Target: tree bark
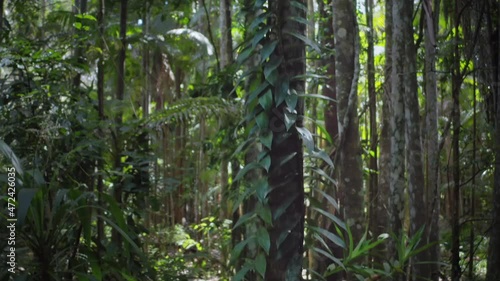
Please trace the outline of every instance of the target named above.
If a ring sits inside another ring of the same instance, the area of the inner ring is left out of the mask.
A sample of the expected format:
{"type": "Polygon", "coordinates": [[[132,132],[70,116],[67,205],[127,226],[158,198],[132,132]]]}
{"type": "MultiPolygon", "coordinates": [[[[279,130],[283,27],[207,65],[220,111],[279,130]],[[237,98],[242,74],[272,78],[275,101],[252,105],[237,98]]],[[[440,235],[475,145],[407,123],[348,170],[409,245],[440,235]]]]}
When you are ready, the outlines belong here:
{"type": "Polygon", "coordinates": [[[429,249],[428,261],[430,262],[429,267],[430,279],[434,281],[438,281],[439,277],[439,267],[438,263],[440,255],[439,242],[440,193],[439,188],[438,136],[437,117],[437,84],[435,68],[436,54],[435,48],[436,44],[437,25],[439,13],[440,0],[434,0],[434,5],[431,0],[427,0],[423,2],[426,20],[425,37],[425,83],[426,105],[426,136],[426,203],[428,208],[427,215],[427,229],[425,230],[428,236],[427,243],[437,243],[429,249]]]}
{"type": "Polygon", "coordinates": [[[336,90],[338,101],[339,144],[338,155],[339,159],[338,166],[339,201],[343,206],[344,218],[351,229],[355,243],[359,242],[364,232],[363,191],[363,180],[361,166],[361,153],[357,109],[357,89],[359,70],[359,38],[355,6],[353,2],[348,0],[333,0],[333,29],[335,40],[335,51],[336,90]]]}
{"type": "MultiPolygon", "coordinates": [[[[416,53],[413,36],[413,15],[414,5],[412,0],[408,0],[404,2],[404,22],[405,46],[405,65],[404,72],[405,90],[404,97],[406,138],[406,142],[408,154],[407,166],[408,170],[408,186],[410,198],[410,236],[414,236],[422,228],[426,226],[427,208],[424,197],[425,180],[423,170],[422,151],[418,94],[416,53]]],[[[427,263],[427,251],[423,251],[412,258],[412,269],[411,280],[426,280],[430,277],[427,263]]],[[[421,247],[427,241],[426,236],[424,231],[421,238],[421,247]]]]}
{"type": "MultiPolygon", "coordinates": [[[[389,199],[390,217],[390,225],[392,230],[397,237],[403,236],[404,206],[404,195],[405,179],[404,175],[405,169],[405,143],[404,134],[405,130],[404,113],[404,64],[405,49],[404,22],[403,18],[405,5],[403,1],[393,1],[392,13],[393,19],[392,26],[393,30],[392,37],[392,57],[391,88],[391,104],[392,108],[391,123],[391,156],[390,195],[389,199]]],[[[394,242],[389,244],[390,250],[391,261],[398,260],[398,258],[394,242]]],[[[401,274],[393,277],[395,281],[404,280],[401,274]]]]}
{"type": "MultiPolygon", "coordinates": [[[[500,140],[500,66],[500,62],[496,62],[496,77],[494,103],[496,105],[495,110],[495,132],[496,140],[494,148],[495,154],[495,164],[493,196],[493,208],[491,229],[489,235],[490,239],[488,251],[488,260],[486,280],[500,280],[500,140]]],[[[500,44],[497,44],[497,49],[493,51],[497,53],[497,59],[500,52],[500,44]]],[[[497,24],[498,26],[497,31],[500,37],[500,20],[498,20],[497,24]]],[[[497,6],[500,10],[500,1],[497,6]]]]}
{"type": "MultiPolygon", "coordinates": [[[[303,255],[304,223],[305,208],[304,204],[302,143],[296,127],[303,127],[302,121],[303,111],[303,102],[300,98],[295,106],[297,120],[294,126],[287,130],[285,124],[284,117],[290,110],[286,102],[279,104],[273,103],[273,109],[269,119],[269,127],[274,135],[270,153],[271,161],[268,176],[270,190],[268,203],[273,215],[273,225],[268,229],[271,242],[270,250],[267,259],[267,268],[264,280],[283,281],[301,280],[303,255]],[[291,202],[286,211],[286,215],[275,217],[283,202],[291,202]],[[280,162],[287,157],[293,157],[284,166],[280,162]],[[283,234],[286,234],[283,242],[278,245],[278,241],[283,234]]],[[[298,93],[305,93],[305,81],[301,78],[294,78],[305,74],[306,65],[305,60],[305,45],[303,41],[290,33],[297,33],[305,37],[305,24],[292,19],[297,18],[305,18],[305,11],[291,2],[297,2],[305,7],[305,0],[269,0],[268,5],[272,14],[276,15],[275,27],[280,43],[271,56],[271,58],[283,58],[283,62],[278,67],[278,81],[289,81],[289,89],[298,93]]],[[[279,87],[274,87],[273,94],[277,98],[281,93],[277,91],[279,87]]]]}
{"type": "MultiPolygon", "coordinates": [[[[382,97],[382,123],[380,135],[380,149],[379,166],[378,189],[372,200],[372,205],[376,206],[371,210],[374,214],[372,221],[373,226],[372,232],[375,237],[383,233],[388,233],[389,227],[389,211],[388,207],[390,186],[391,162],[391,145],[390,124],[391,114],[390,110],[391,96],[392,51],[392,0],[386,0],[385,7],[385,55],[384,78],[384,85],[382,97]]],[[[385,259],[385,254],[387,250],[385,244],[381,244],[373,255],[374,264],[381,264],[385,259]]]]}

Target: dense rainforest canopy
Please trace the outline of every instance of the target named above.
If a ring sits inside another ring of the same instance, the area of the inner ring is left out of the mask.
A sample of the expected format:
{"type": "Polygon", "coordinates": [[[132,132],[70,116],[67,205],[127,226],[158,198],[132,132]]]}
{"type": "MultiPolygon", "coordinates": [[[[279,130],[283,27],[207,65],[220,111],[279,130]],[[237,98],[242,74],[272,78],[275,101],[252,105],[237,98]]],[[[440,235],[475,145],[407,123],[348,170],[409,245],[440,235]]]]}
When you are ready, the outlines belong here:
{"type": "Polygon", "coordinates": [[[471,280],[500,281],[500,0],[183,0],[0,0],[0,181],[1,187],[0,280],[158,281],[163,280],[288,280],[412,280],[471,280]]]}

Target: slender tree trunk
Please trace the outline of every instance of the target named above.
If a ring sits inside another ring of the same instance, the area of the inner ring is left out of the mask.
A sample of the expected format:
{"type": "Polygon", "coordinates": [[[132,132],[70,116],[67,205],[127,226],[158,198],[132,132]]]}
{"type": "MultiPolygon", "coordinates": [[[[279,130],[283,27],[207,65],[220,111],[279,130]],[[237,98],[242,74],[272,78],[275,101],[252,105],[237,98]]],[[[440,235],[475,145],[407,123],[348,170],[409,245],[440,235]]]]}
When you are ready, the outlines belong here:
{"type": "MultiPolygon", "coordinates": [[[[285,215],[273,218],[273,225],[268,229],[271,242],[270,250],[267,259],[267,268],[264,280],[283,281],[301,280],[302,269],[304,232],[304,215],[305,215],[302,141],[299,137],[297,128],[303,127],[302,121],[303,111],[303,102],[300,97],[295,108],[298,118],[294,126],[287,130],[284,121],[288,106],[286,102],[279,104],[273,103],[273,109],[270,114],[269,125],[273,135],[273,140],[270,153],[271,161],[268,176],[270,190],[268,203],[273,215],[278,213],[284,202],[290,202],[285,215]],[[284,166],[280,162],[284,159],[293,156],[284,166]],[[277,244],[284,233],[287,234],[282,243],[277,244]]],[[[280,23],[277,29],[280,46],[275,49],[270,58],[283,58],[283,62],[277,68],[280,81],[289,81],[289,89],[301,93],[305,93],[305,81],[301,78],[294,78],[305,74],[306,65],[305,60],[305,45],[303,41],[290,33],[297,33],[305,37],[305,25],[292,18],[300,18],[305,19],[305,11],[291,2],[296,2],[300,5],[306,6],[305,0],[294,1],[288,0],[269,0],[268,5],[271,12],[276,15],[276,23],[280,23]]],[[[272,94],[276,97],[283,95],[274,88],[272,94]]]]}
{"type": "Polygon", "coordinates": [[[222,70],[233,62],[232,36],[231,31],[231,0],[220,0],[220,31],[221,35],[220,50],[221,48],[220,55],[220,64],[222,70]]]}
{"type": "MultiPolygon", "coordinates": [[[[370,172],[368,182],[368,197],[369,203],[368,207],[369,219],[369,230],[372,236],[376,239],[380,233],[380,219],[376,216],[381,215],[376,209],[380,207],[375,204],[378,204],[377,196],[379,196],[378,187],[378,169],[377,160],[378,136],[376,114],[377,116],[376,107],[375,70],[374,53],[374,38],[373,15],[373,0],[365,0],[366,18],[368,29],[366,33],[368,45],[367,50],[367,77],[369,101],[369,121],[370,143],[370,154],[368,166],[370,172]]],[[[378,255],[377,253],[379,249],[374,249],[371,255],[378,255]]],[[[370,258],[370,264],[373,260],[372,256],[370,258]]]]}
{"type": "MultiPolygon", "coordinates": [[[[85,62],[83,57],[84,49],[84,44],[83,44],[81,39],[79,38],[85,33],[81,32],[84,30],[75,30],[78,35],[77,39],[78,43],[75,52],[76,65],[79,67],[85,62]]],[[[79,0],[79,7],[77,7],[77,9],[76,13],[81,14],[85,14],[87,11],[87,0],[79,0]]],[[[78,90],[80,86],[81,82],[81,73],[77,72],[73,79],[73,89],[78,90]]],[[[79,19],[80,23],[82,23],[84,19],[79,19]]]]}
{"type": "MultiPolygon", "coordinates": [[[[220,30],[221,34],[220,49],[220,65],[222,70],[233,63],[233,50],[232,45],[231,22],[231,0],[220,0],[220,30]]],[[[228,177],[229,179],[228,170],[228,160],[226,155],[222,155],[221,166],[221,191],[222,195],[221,210],[221,219],[228,217],[231,213],[227,207],[229,190],[228,177]]],[[[228,83],[224,88],[226,91],[231,92],[233,84],[228,83]]]]}
{"type": "Polygon", "coordinates": [[[335,41],[335,50],[336,91],[338,100],[339,137],[338,164],[338,180],[340,193],[339,198],[344,208],[344,217],[352,232],[355,243],[359,242],[364,232],[363,191],[363,180],[361,166],[361,152],[357,110],[357,89],[359,70],[359,38],[355,5],[351,0],[333,0],[333,26],[335,41]]]}
{"type": "Polygon", "coordinates": [[[429,249],[429,254],[428,259],[431,263],[429,265],[430,279],[434,281],[438,281],[439,277],[439,267],[438,263],[440,255],[439,242],[439,227],[440,205],[439,176],[438,138],[437,115],[437,92],[436,67],[435,63],[436,57],[435,50],[436,42],[437,26],[439,11],[439,0],[434,0],[433,6],[431,0],[427,0],[423,3],[426,16],[425,43],[425,83],[426,105],[426,178],[426,196],[428,211],[427,224],[428,226],[426,230],[428,237],[427,243],[437,243],[429,249]]]}
{"type": "MultiPolygon", "coordinates": [[[[391,88],[391,103],[392,107],[391,126],[391,156],[390,195],[389,199],[390,217],[390,225],[392,230],[397,237],[401,237],[404,233],[403,227],[404,215],[404,195],[405,179],[404,175],[405,169],[405,143],[404,134],[405,130],[404,113],[404,63],[405,49],[404,22],[403,18],[405,5],[403,1],[393,1],[392,13],[393,19],[392,26],[393,30],[392,37],[392,57],[391,88]]],[[[398,259],[397,253],[394,243],[390,243],[390,256],[393,261],[398,259]]],[[[396,275],[393,280],[398,281],[403,280],[403,275],[396,275]]]]}
{"type": "MultiPolygon", "coordinates": [[[[102,52],[101,52],[98,59],[97,68],[97,84],[98,106],[98,110],[99,120],[102,121],[105,119],[104,112],[104,56],[102,52]]],[[[104,6],[105,8],[104,0],[99,0],[98,3],[97,19],[98,25],[98,46],[102,51],[104,48],[103,40],[104,32],[104,19],[105,13],[104,6]]],[[[97,167],[98,175],[97,179],[98,205],[101,206],[103,205],[102,195],[104,191],[104,188],[102,171],[104,164],[102,158],[97,161],[97,167]]],[[[98,216],[97,221],[97,250],[99,254],[102,254],[104,250],[102,246],[103,240],[105,238],[104,233],[104,224],[102,218],[98,216]]],[[[102,212],[99,208],[96,213],[100,216],[102,216],[102,212]]],[[[102,130],[100,134],[103,134],[102,130]]]]}
{"type": "MultiPolygon", "coordinates": [[[[425,189],[425,180],[423,171],[422,150],[420,126],[420,114],[418,98],[417,70],[416,53],[413,36],[413,16],[414,4],[412,0],[406,0],[404,10],[404,33],[406,37],[405,42],[405,63],[404,74],[405,88],[404,99],[406,130],[406,139],[408,155],[407,165],[408,171],[408,184],[410,199],[410,236],[414,236],[421,228],[426,227],[427,211],[427,207],[424,199],[425,189]]],[[[430,273],[426,263],[427,259],[427,251],[422,251],[412,259],[412,272],[411,276],[412,280],[427,280],[430,273]]],[[[426,236],[426,231],[422,233],[421,246],[427,241],[426,236]]]]}
{"type": "MultiPolygon", "coordinates": [[[[496,83],[494,101],[495,109],[495,132],[496,140],[494,149],[495,157],[495,164],[493,196],[493,208],[491,229],[489,235],[490,239],[488,251],[488,260],[486,280],[500,280],[500,140],[500,66],[500,62],[496,62],[496,83]]],[[[497,44],[497,49],[493,51],[497,53],[497,59],[500,52],[500,44],[497,44]]],[[[500,37],[500,20],[498,20],[497,24],[498,26],[497,31],[500,37]]],[[[500,1],[497,6],[500,10],[500,1]]]]}
{"type": "MultiPolygon", "coordinates": [[[[127,42],[126,38],[127,22],[127,0],[121,0],[120,5],[120,40],[121,45],[118,54],[118,61],[117,65],[118,69],[117,82],[116,98],[119,102],[123,101],[125,86],[125,65],[127,42]]],[[[114,140],[114,169],[120,172],[122,168],[121,159],[123,147],[120,131],[122,123],[122,114],[120,111],[115,118],[116,126],[114,140]]],[[[115,182],[114,191],[114,198],[120,207],[122,203],[122,188],[121,177],[118,177],[115,182]]],[[[112,234],[113,241],[117,243],[118,247],[120,247],[122,241],[121,236],[117,230],[113,229],[112,234]]]]}
{"type": "MultiPolygon", "coordinates": [[[[321,26],[323,34],[323,46],[326,50],[323,61],[323,66],[326,66],[326,74],[327,78],[323,87],[323,95],[333,100],[337,100],[335,78],[335,66],[334,45],[335,47],[333,28],[333,11],[332,0],[326,0],[325,7],[322,11],[322,18],[323,22],[321,26]]],[[[332,139],[336,139],[338,136],[337,102],[327,101],[327,103],[324,112],[325,126],[326,130],[332,139]]]]}
{"type": "Polygon", "coordinates": [[[455,3],[455,15],[454,24],[455,42],[453,56],[452,83],[452,95],[453,107],[451,119],[452,119],[452,163],[453,185],[451,191],[451,196],[450,200],[451,206],[451,268],[451,281],[459,281],[461,276],[460,257],[460,224],[459,220],[460,192],[460,159],[459,143],[460,135],[460,90],[461,86],[460,53],[458,44],[459,42],[459,32],[460,19],[458,3],[455,3]]]}
{"type": "MultiPolygon", "coordinates": [[[[378,189],[372,200],[372,204],[376,207],[371,209],[375,214],[372,219],[374,237],[384,233],[388,233],[389,227],[389,212],[388,207],[390,186],[391,164],[391,145],[390,124],[391,114],[390,110],[391,96],[391,90],[392,54],[392,0],[386,0],[385,5],[385,52],[384,83],[382,98],[382,125],[380,135],[380,153],[379,164],[378,189]]],[[[374,253],[374,263],[380,265],[385,259],[385,255],[387,250],[385,244],[381,244],[374,253]]]]}

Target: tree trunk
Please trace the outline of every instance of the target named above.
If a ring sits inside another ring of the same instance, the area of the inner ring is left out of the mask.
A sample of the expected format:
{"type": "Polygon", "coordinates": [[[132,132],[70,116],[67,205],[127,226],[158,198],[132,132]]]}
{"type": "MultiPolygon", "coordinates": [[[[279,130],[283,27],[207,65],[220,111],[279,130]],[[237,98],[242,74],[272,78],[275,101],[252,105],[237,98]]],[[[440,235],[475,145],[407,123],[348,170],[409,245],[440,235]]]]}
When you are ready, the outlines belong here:
{"type": "MultiPolygon", "coordinates": [[[[268,181],[270,190],[268,203],[273,215],[273,225],[268,229],[271,243],[269,254],[267,258],[267,268],[265,276],[265,280],[277,281],[282,280],[301,280],[303,253],[305,207],[304,203],[302,142],[296,128],[302,127],[303,101],[299,98],[295,108],[288,108],[288,101],[278,104],[274,101],[269,120],[269,127],[274,135],[270,153],[271,163],[268,175],[268,181]],[[285,123],[286,117],[290,110],[296,110],[297,122],[287,130],[285,123]],[[276,216],[284,202],[291,202],[286,211],[286,215],[276,216]],[[280,163],[283,159],[293,157],[284,165],[280,163]],[[285,234],[286,239],[278,245],[280,238],[285,234]]],[[[279,46],[274,51],[270,58],[282,58],[283,62],[278,66],[278,81],[289,81],[289,90],[298,93],[305,93],[305,81],[301,78],[294,78],[305,74],[305,45],[303,41],[290,33],[295,33],[305,36],[305,25],[293,19],[300,18],[305,19],[305,11],[291,2],[297,2],[301,5],[306,6],[305,0],[294,1],[288,0],[269,0],[269,9],[276,17],[275,25],[280,39],[279,46]]],[[[276,90],[280,87],[274,87],[273,92],[274,97],[282,96],[283,92],[276,90]]]]}
{"type": "MultiPolygon", "coordinates": [[[[496,62],[496,83],[494,100],[495,108],[495,132],[496,140],[494,149],[495,157],[495,164],[493,196],[493,208],[491,229],[489,235],[490,239],[488,253],[488,260],[486,280],[500,280],[500,140],[500,66],[500,62],[496,62]]],[[[500,52],[500,45],[496,45],[497,49],[493,51],[497,53],[497,59],[500,52]]],[[[498,34],[500,37],[500,20],[497,19],[498,28],[497,29],[498,34]]],[[[498,4],[500,9],[500,1],[498,4]]]]}
{"type": "Polygon", "coordinates": [[[451,116],[452,122],[452,163],[453,185],[451,189],[450,205],[451,211],[451,281],[459,281],[461,276],[460,257],[460,223],[459,219],[460,184],[460,159],[459,161],[460,153],[459,147],[460,131],[460,97],[461,79],[459,42],[459,31],[460,19],[458,3],[455,3],[455,11],[454,28],[455,36],[453,56],[452,81],[452,94],[453,108],[451,116]]]}
{"type": "Polygon", "coordinates": [[[339,200],[343,207],[344,219],[351,229],[355,243],[359,242],[364,232],[363,191],[363,181],[361,165],[361,152],[357,110],[357,89],[359,70],[359,38],[355,6],[351,0],[333,0],[333,29],[335,40],[335,55],[336,89],[338,104],[339,144],[338,155],[339,159],[337,167],[338,168],[339,200]]]}
{"type": "Polygon", "coordinates": [[[426,135],[426,197],[428,210],[427,227],[426,232],[428,236],[427,243],[437,243],[429,249],[428,261],[430,262],[429,267],[430,279],[434,281],[438,281],[439,277],[439,267],[438,263],[440,255],[439,243],[439,236],[440,196],[438,173],[439,175],[438,148],[437,106],[437,85],[435,68],[436,52],[435,52],[438,17],[439,15],[439,0],[435,0],[433,6],[431,0],[427,0],[423,3],[426,16],[425,43],[425,83],[426,105],[426,135]]]}
{"type": "MultiPolygon", "coordinates": [[[[386,0],[385,13],[385,56],[384,79],[384,85],[382,97],[382,125],[380,135],[380,150],[379,165],[378,188],[377,193],[373,195],[372,204],[372,211],[374,214],[372,218],[372,232],[375,237],[383,233],[388,233],[389,229],[389,212],[388,208],[390,184],[391,164],[391,146],[390,123],[391,114],[390,110],[391,94],[392,49],[392,0],[386,0]]],[[[373,260],[376,266],[381,265],[385,258],[387,249],[384,243],[378,246],[373,253],[373,260]]]]}
{"type": "MultiPolygon", "coordinates": [[[[377,206],[378,202],[377,197],[379,196],[378,185],[378,169],[377,160],[378,136],[376,114],[376,102],[375,75],[374,48],[374,38],[373,15],[373,0],[366,0],[365,3],[367,25],[368,29],[366,33],[368,43],[367,52],[367,77],[369,101],[369,112],[370,152],[368,167],[369,171],[368,188],[368,197],[369,203],[368,207],[369,219],[369,231],[373,238],[377,238],[383,225],[379,225],[380,219],[376,217],[381,214],[376,210],[381,206],[377,206]]],[[[379,255],[379,249],[373,249],[370,259],[370,264],[373,260],[373,255],[379,255]]]]}
{"type": "MultiPolygon", "coordinates": [[[[99,59],[97,65],[97,84],[98,106],[98,110],[99,120],[102,121],[105,119],[104,112],[104,56],[102,52],[99,55],[99,59]]],[[[98,0],[98,6],[97,17],[99,38],[97,44],[102,51],[104,48],[103,40],[102,39],[104,35],[104,19],[105,13],[104,6],[105,8],[104,0],[98,0]]],[[[102,171],[104,164],[102,159],[97,159],[97,165],[98,175],[97,179],[98,205],[101,206],[103,205],[102,196],[104,189],[102,171]]],[[[97,217],[97,251],[101,254],[103,250],[102,244],[105,237],[104,234],[104,223],[101,217],[97,217]]],[[[98,209],[97,212],[98,215],[102,216],[102,210],[98,209]]],[[[100,133],[103,134],[102,130],[100,133]]]]}
{"type": "MultiPolygon", "coordinates": [[[[75,51],[75,55],[76,63],[77,67],[81,67],[82,64],[84,64],[84,60],[83,56],[84,50],[84,46],[80,37],[84,35],[83,30],[76,30],[78,43],[75,51]]],[[[85,14],[87,11],[87,0],[79,0],[79,7],[77,7],[77,9],[76,13],[79,14],[85,14]]],[[[81,74],[79,70],[78,70],[77,74],[74,76],[73,81],[73,86],[74,90],[78,90],[80,86],[81,82],[81,74]]],[[[77,21],[83,22],[83,19],[77,19],[77,21]]]]}
{"type": "MultiPolygon", "coordinates": [[[[404,113],[404,92],[405,92],[403,76],[404,72],[404,58],[405,54],[404,49],[405,45],[404,26],[403,15],[405,14],[403,1],[393,1],[392,14],[393,18],[392,27],[393,31],[392,36],[392,57],[391,88],[391,103],[392,107],[391,124],[391,165],[389,206],[390,212],[390,225],[392,230],[397,237],[403,236],[404,206],[404,193],[405,179],[404,175],[405,169],[405,143],[404,134],[405,130],[404,113]]],[[[390,250],[391,261],[398,260],[398,258],[394,242],[389,244],[390,250]]],[[[403,280],[403,276],[400,274],[394,277],[395,281],[403,280]]]]}
{"type": "MultiPolygon", "coordinates": [[[[321,11],[323,20],[321,27],[323,34],[323,46],[326,50],[326,54],[324,54],[323,62],[323,66],[326,66],[326,74],[327,78],[323,87],[323,95],[334,100],[337,100],[335,78],[335,67],[334,44],[335,46],[333,28],[333,15],[332,0],[327,0],[324,6],[326,7],[321,11]]],[[[338,135],[337,103],[332,101],[327,101],[327,103],[324,112],[325,128],[332,139],[336,139],[338,135]]]]}
{"type": "MultiPolygon", "coordinates": [[[[127,0],[121,0],[120,5],[120,35],[121,45],[118,54],[118,61],[117,65],[118,69],[117,82],[116,99],[120,102],[122,102],[124,97],[125,83],[125,65],[127,42],[126,38],[127,22],[127,0]]],[[[122,122],[122,113],[118,111],[115,121],[116,125],[115,129],[114,144],[114,169],[120,173],[122,169],[121,159],[123,147],[120,131],[122,122]]],[[[114,198],[120,207],[122,203],[122,178],[118,176],[114,184],[114,198]]],[[[113,242],[117,243],[118,247],[120,247],[122,239],[118,231],[113,228],[112,234],[113,242]]]]}
{"type": "MultiPolygon", "coordinates": [[[[405,91],[404,96],[406,140],[408,155],[407,165],[408,171],[408,186],[410,198],[410,236],[414,236],[420,229],[426,226],[427,208],[424,198],[425,190],[425,180],[423,170],[422,151],[418,94],[416,53],[413,36],[413,15],[414,5],[412,0],[408,0],[404,2],[404,33],[406,37],[405,42],[405,66],[404,71],[405,91]]],[[[412,269],[411,280],[426,280],[430,277],[426,262],[427,262],[427,251],[422,251],[412,259],[412,269]]],[[[420,245],[422,245],[427,241],[425,233],[423,232],[420,245]]]]}

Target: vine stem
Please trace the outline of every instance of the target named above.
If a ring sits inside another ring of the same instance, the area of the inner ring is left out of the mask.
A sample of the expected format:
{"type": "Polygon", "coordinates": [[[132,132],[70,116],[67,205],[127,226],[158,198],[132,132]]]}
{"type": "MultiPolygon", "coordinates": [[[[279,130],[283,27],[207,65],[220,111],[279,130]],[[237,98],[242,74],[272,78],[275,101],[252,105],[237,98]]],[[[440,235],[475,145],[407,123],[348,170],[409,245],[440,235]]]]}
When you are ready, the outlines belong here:
{"type": "Polygon", "coordinates": [[[207,27],[210,39],[212,46],[214,46],[214,53],[216,60],[217,71],[220,72],[220,63],[217,50],[215,43],[212,31],[209,13],[206,5],[205,0],[201,0],[201,3],[204,9],[206,17],[207,23],[207,27]]]}

